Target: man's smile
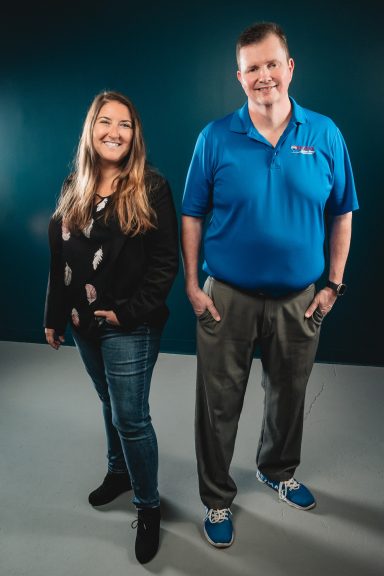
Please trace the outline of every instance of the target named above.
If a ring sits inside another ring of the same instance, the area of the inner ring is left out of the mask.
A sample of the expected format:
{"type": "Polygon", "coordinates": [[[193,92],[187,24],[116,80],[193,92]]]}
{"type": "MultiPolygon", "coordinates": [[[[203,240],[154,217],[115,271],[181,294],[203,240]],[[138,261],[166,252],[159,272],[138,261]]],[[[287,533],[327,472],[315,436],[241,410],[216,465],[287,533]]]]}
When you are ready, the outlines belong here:
{"type": "Polygon", "coordinates": [[[263,92],[268,92],[272,90],[272,89],[277,87],[277,84],[275,85],[262,86],[255,88],[255,90],[263,92]]]}

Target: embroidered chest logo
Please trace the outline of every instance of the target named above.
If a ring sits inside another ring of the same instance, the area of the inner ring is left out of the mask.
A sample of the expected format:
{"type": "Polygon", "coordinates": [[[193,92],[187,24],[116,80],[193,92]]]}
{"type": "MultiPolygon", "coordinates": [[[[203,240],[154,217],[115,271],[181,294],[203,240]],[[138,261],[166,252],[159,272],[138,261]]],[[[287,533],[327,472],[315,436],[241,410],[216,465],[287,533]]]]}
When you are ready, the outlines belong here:
{"type": "Polygon", "coordinates": [[[312,146],[304,146],[292,145],[291,148],[291,152],[296,154],[300,154],[311,155],[315,154],[315,148],[312,146]]]}

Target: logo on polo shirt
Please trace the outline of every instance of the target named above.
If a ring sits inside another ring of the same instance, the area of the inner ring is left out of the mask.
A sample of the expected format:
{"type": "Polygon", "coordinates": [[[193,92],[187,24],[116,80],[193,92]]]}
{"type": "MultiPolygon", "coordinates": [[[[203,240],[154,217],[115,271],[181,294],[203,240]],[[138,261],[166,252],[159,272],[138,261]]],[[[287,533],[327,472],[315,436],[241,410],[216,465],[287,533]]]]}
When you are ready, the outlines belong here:
{"type": "Polygon", "coordinates": [[[296,154],[300,154],[311,155],[315,154],[315,148],[312,146],[304,146],[292,145],[291,148],[291,152],[296,154]]]}

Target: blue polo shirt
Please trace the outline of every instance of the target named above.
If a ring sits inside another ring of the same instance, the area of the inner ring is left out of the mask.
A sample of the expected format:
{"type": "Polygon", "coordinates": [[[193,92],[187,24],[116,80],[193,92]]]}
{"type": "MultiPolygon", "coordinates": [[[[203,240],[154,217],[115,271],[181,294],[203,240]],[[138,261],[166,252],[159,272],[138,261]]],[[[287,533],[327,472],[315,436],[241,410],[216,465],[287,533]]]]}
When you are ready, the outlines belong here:
{"type": "Polygon", "coordinates": [[[249,116],[248,103],[228,116],[207,125],[199,135],[188,172],[183,199],[182,214],[202,218],[211,213],[204,239],[204,271],[216,278],[245,289],[258,289],[277,295],[301,289],[318,280],[324,269],[325,214],[340,215],[359,208],[349,156],[342,134],[332,120],[325,116],[303,108],[291,98],[293,116],[275,148],[255,128],[249,116]]]}

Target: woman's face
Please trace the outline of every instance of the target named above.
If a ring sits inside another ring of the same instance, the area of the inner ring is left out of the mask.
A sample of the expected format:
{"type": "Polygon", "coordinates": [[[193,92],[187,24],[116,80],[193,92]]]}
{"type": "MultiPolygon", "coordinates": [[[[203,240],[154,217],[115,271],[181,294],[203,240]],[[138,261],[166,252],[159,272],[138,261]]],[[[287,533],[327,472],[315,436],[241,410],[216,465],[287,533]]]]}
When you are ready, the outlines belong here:
{"type": "Polygon", "coordinates": [[[133,137],[133,122],[128,107],[117,101],[112,101],[103,105],[99,112],[94,125],[92,138],[94,148],[103,165],[118,165],[129,153],[131,148],[133,137]]]}

